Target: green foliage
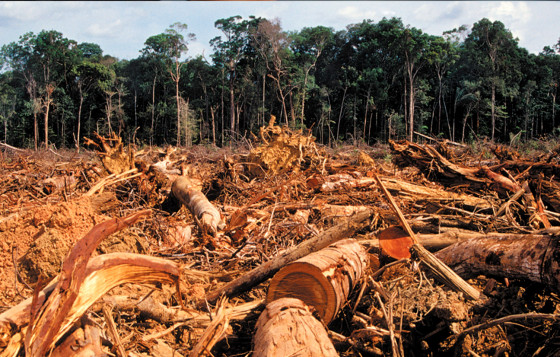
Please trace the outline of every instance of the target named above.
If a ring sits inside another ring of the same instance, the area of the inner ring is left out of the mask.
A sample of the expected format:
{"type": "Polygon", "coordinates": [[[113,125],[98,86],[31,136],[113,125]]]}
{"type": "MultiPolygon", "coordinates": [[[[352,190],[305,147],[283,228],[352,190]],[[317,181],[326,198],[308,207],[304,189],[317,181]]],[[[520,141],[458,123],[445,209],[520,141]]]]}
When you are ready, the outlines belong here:
{"type": "MultiPolygon", "coordinates": [[[[47,139],[58,147],[77,144],[76,137],[89,136],[94,129],[105,133],[109,128],[140,144],[202,143],[225,145],[230,138],[241,138],[267,124],[271,114],[275,115],[277,124],[288,124],[294,128],[309,128],[321,143],[334,146],[350,140],[355,144],[382,142],[388,139],[410,139],[411,130],[456,141],[495,140],[523,148],[524,143],[560,134],[558,88],[560,84],[560,46],[553,43],[536,56],[519,47],[517,41],[503,23],[486,19],[445,32],[440,36],[429,35],[397,18],[384,18],[377,22],[367,19],[339,31],[325,26],[306,27],[296,31],[284,31],[279,21],[255,17],[234,16],[217,20],[214,25],[222,34],[209,41],[214,51],[209,57],[186,57],[193,34],[187,33],[187,24],[176,23],[159,33],[147,38],[137,58],[122,61],[106,53],[95,43],[79,43],[54,30],[23,34],[17,41],[1,46],[0,55],[0,123],[0,138],[11,144],[32,146],[47,139]],[[47,98],[47,88],[53,88],[52,98],[47,98]],[[47,119],[45,102],[51,100],[47,119]],[[185,112],[182,108],[181,99],[189,105],[185,112]],[[42,129],[35,138],[34,125],[42,129]],[[43,129],[45,118],[48,126],[46,134],[43,129]]],[[[486,156],[483,145],[477,149],[486,156]]]]}

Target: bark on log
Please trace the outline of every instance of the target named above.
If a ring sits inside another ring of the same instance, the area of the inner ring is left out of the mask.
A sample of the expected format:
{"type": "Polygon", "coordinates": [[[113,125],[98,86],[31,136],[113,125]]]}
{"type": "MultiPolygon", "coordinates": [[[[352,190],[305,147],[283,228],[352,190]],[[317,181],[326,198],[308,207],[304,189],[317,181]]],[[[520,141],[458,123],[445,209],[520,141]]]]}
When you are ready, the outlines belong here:
{"type": "Polygon", "coordinates": [[[368,258],[365,250],[355,239],[344,239],[329,246],[319,251],[306,256],[285,266],[274,276],[270,283],[267,296],[267,302],[269,303],[275,300],[287,297],[300,299],[308,305],[313,307],[326,324],[332,321],[347,300],[351,290],[362,276],[368,265],[368,258]]]}
{"type": "Polygon", "coordinates": [[[195,188],[193,186],[188,178],[181,176],[174,181],[172,185],[172,194],[178,199],[188,208],[195,217],[204,232],[209,232],[213,235],[215,235],[219,229],[225,228],[225,224],[222,220],[220,213],[209,201],[203,193],[195,188]]]}
{"type": "Polygon", "coordinates": [[[309,308],[301,300],[290,298],[283,298],[269,303],[258,319],[256,326],[256,332],[253,339],[254,348],[253,357],[278,357],[293,356],[324,357],[338,356],[325,328],[319,321],[314,318],[309,308]]]}
{"type": "Polygon", "coordinates": [[[222,295],[229,297],[247,290],[254,286],[259,284],[273,275],[280,269],[289,263],[328,246],[333,243],[342,239],[350,237],[357,231],[365,227],[369,224],[369,219],[374,212],[370,209],[369,210],[358,213],[348,218],[348,220],[329,229],[319,235],[300,244],[271,259],[258,267],[221,287],[209,293],[205,299],[209,302],[215,302],[222,295]]]}
{"type": "Polygon", "coordinates": [[[560,293],[560,244],[558,238],[551,235],[527,234],[521,239],[514,235],[505,235],[501,237],[490,237],[474,238],[457,243],[438,252],[435,255],[456,271],[459,275],[467,277],[479,274],[483,274],[511,278],[519,278],[545,284],[555,291],[560,293]]]}

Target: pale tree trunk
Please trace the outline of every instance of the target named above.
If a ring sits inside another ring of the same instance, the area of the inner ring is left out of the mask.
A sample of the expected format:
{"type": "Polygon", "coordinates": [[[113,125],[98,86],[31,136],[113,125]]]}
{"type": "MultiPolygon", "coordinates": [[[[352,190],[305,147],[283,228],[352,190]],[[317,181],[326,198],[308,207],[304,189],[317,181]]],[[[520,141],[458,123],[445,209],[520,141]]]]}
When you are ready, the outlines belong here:
{"type": "Polygon", "coordinates": [[[335,140],[338,140],[339,135],[340,131],[340,125],[343,112],[346,95],[348,87],[349,86],[345,86],[342,99],[341,108],[339,114],[337,126],[336,136],[335,140]]]}
{"type": "Polygon", "coordinates": [[[495,127],[496,123],[495,116],[495,107],[496,87],[493,78],[491,88],[491,140],[493,143],[495,136],[495,127]]]}
{"type": "Polygon", "coordinates": [[[409,113],[409,141],[413,143],[414,123],[415,101],[414,78],[415,77],[413,73],[414,68],[414,64],[412,63],[407,65],[407,69],[409,78],[409,109],[408,107],[409,113]]]}
{"type": "Polygon", "coordinates": [[[80,148],[80,143],[81,123],[81,116],[83,104],[83,94],[81,85],[79,85],[79,92],[80,96],[77,121],[76,143],[76,149],[79,154],[80,148]]]}
{"type": "Polygon", "coordinates": [[[215,118],[214,109],[211,105],[210,110],[211,115],[212,133],[212,138],[213,144],[215,147],[216,143],[216,137],[215,122],[215,118]]]}
{"type": "Polygon", "coordinates": [[[106,112],[106,118],[109,130],[109,134],[113,133],[111,122],[111,118],[113,110],[112,98],[116,92],[112,92],[108,91],[104,94],[106,94],[106,102],[105,106],[106,112]]]}
{"type": "Polygon", "coordinates": [[[181,147],[181,117],[180,110],[181,112],[180,104],[179,87],[180,75],[180,71],[181,65],[177,58],[175,61],[175,72],[174,74],[171,68],[169,71],[171,77],[175,84],[176,94],[177,121],[177,134],[176,138],[177,142],[176,145],[181,147]]]}
{"type": "Polygon", "coordinates": [[[555,124],[555,107],[556,97],[556,93],[552,93],[552,121],[553,129],[554,129],[556,125],[555,124]]]}
{"type": "Polygon", "coordinates": [[[151,123],[150,142],[150,146],[154,145],[153,144],[154,133],[155,113],[155,88],[156,84],[157,74],[156,74],[153,81],[152,88],[152,102],[151,119],[151,123]]]}
{"type": "Polygon", "coordinates": [[[55,88],[53,84],[48,84],[45,89],[45,96],[43,104],[44,112],[44,123],[45,145],[45,150],[48,150],[48,127],[49,115],[50,107],[53,101],[52,96],[53,93],[55,88]]]}
{"type": "Polygon", "coordinates": [[[236,117],[235,112],[234,91],[234,81],[233,77],[234,75],[234,71],[230,71],[230,77],[231,75],[230,82],[229,90],[230,106],[230,129],[232,137],[233,137],[233,133],[235,133],[235,129],[236,117]]]}
{"type": "Polygon", "coordinates": [[[462,129],[462,133],[461,142],[464,143],[465,135],[466,124],[469,114],[470,116],[471,107],[469,106],[465,115],[463,119],[462,129]]]}
{"type": "MultiPolygon", "coordinates": [[[[366,100],[366,104],[364,117],[363,134],[363,139],[365,143],[367,143],[366,136],[367,119],[369,106],[369,102],[371,91],[371,87],[368,87],[367,95],[366,100]]],[[[371,121],[370,123],[370,131],[371,129],[371,121]]]]}

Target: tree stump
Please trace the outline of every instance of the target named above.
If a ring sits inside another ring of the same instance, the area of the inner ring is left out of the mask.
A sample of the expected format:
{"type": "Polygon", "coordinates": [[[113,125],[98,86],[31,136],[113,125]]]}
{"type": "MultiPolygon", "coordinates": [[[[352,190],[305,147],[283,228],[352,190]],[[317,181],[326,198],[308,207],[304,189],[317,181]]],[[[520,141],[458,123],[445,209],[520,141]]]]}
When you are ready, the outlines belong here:
{"type": "Polygon", "coordinates": [[[296,298],[315,308],[319,316],[328,324],[336,315],[346,301],[351,290],[362,276],[368,264],[367,254],[363,247],[354,239],[344,239],[321,250],[306,256],[285,266],[274,276],[270,283],[267,298],[268,303],[281,298],[288,297],[296,298]]]}
{"type": "Polygon", "coordinates": [[[256,332],[253,339],[254,348],[253,357],[280,357],[291,356],[324,357],[338,356],[334,347],[323,324],[315,318],[307,305],[299,299],[289,298],[282,298],[269,303],[258,319],[256,326],[256,332]]]}

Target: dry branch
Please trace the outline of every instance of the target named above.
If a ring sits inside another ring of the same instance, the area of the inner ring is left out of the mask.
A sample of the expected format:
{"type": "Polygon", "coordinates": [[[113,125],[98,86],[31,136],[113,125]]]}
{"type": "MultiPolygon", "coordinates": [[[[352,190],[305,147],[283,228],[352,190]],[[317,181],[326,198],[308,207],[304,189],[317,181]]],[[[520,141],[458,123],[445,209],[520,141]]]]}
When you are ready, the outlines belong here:
{"type": "Polygon", "coordinates": [[[208,302],[214,302],[222,295],[229,297],[248,290],[254,286],[259,284],[273,275],[280,269],[287,264],[311,253],[319,250],[341,239],[350,237],[356,232],[369,224],[369,219],[372,215],[372,210],[368,210],[356,214],[350,217],[344,222],[337,225],[323,232],[317,236],[301,243],[297,246],[291,248],[249,272],[219,288],[209,293],[206,298],[208,302]]]}
{"type": "Polygon", "coordinates": [[[310,254],[287,265],[274,276],[270,283],[267,296],[268,303],[281,298],[287,297],[300,299],[308,305],[314,307],[317,312],[324,322],[328,324],[337,314],[347,300],[351,290],[362,277],[368,265],[368,257],[363,247],[355,239],[344,239],[329,246],[317,252],[310,254]]]}
{"type": "Polygon", "coordinates": [[[109,235],[130,225],[151,213],[148,209],[122,219],[112,219],[97,225],[83,238],[75,244],[63,264],[58,283],[49,297],[43,305],[33,304],[29,328],[25,340],[26,354],[33,355],[43,355],[55,345],[55,336],[62,327],[63,322],[77,299],[80,288],[86,276],[87,266],[88,261],[100,242],[109,235]]]}
{"type": "Polygon", "coordinates": [[[253,356],[261,357],[310,356],[308,357],[338,356],[325,328],[313,315],[308,306],[300,300],[292,298],[283,298],[269,303],[258,319],[256,326],[256,331],[253,340],[254,347],[253,356]]]}

